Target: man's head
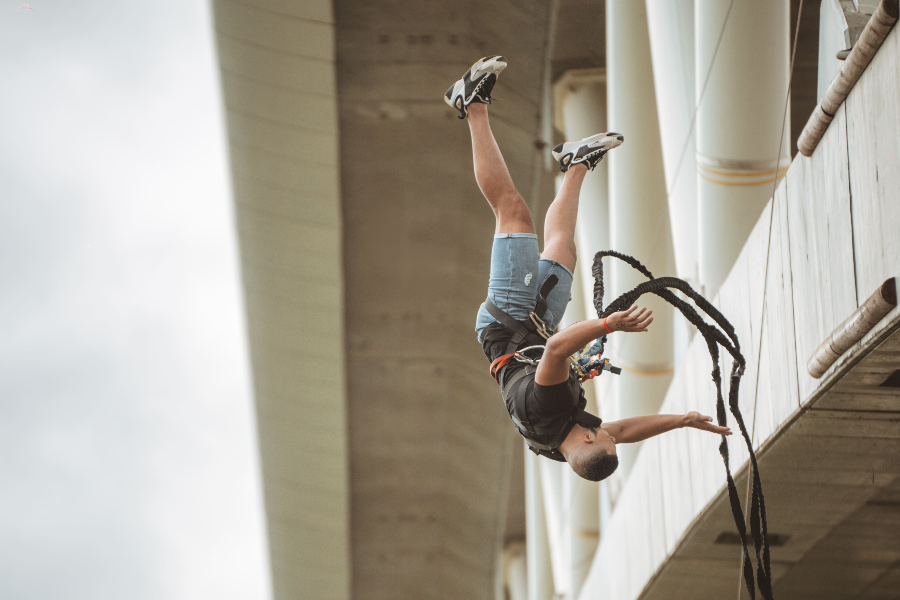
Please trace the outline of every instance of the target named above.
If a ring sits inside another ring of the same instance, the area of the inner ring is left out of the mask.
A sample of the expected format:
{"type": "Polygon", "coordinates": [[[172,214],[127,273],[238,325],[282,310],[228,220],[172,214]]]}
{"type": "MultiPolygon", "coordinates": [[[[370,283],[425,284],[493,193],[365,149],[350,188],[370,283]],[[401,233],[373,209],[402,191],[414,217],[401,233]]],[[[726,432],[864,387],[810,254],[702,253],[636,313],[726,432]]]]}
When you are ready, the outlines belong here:
{"type": "Polygon", "coordinates": [[[618,465],[618,460],[616,453],[615,439],[601,428],[586,428],[576,424],[558,449],[563,453],[572,469],[581,477],[591,481],[599,481],[607,478],[615,471],[618,465]]]}

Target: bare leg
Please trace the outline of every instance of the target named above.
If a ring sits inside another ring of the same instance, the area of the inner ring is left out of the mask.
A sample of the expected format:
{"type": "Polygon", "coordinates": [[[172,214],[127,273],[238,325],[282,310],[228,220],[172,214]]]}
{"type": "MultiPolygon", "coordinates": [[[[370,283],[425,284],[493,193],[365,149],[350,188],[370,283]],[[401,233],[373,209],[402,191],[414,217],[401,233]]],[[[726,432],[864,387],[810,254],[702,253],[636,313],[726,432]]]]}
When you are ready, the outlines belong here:
{"type": "Polygon", "coordinates": [[[509,172],[492,133],[488,118],[487,105],[474,103],[469,106],[467,120],[471,131],[475,175],[478,185],[494,212],[496,221],[495,233],[536,233],[529,209],[513,184],[509,172]]]}
{"type": "Polygon", "coordinates": [[[575,230],[578,208],[580,190],[588,168],[582,164],[575,164],[565,174],[563,183],[556,197],[550,206],[546,216],[544,230],[544,250],[541,257],[556,261],[574,272],[576,261],[575,230]]]}

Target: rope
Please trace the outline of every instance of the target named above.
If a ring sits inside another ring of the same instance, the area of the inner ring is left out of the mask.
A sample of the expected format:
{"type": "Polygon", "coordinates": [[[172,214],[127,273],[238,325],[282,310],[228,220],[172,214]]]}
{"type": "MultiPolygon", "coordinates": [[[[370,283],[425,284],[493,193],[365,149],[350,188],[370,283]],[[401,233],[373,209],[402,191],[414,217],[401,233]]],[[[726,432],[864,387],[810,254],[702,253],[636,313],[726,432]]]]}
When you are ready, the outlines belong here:
{"type": "MultiPolygon", "coordinates": [[[[600,319],[631,306],[644,293],[656,294],[677,308],[699,331],[705,339],[713,365],[712,377],[716,390],[716,415],[719,426],[727,426],[727,418],[722,388],[722,376],[719,361],[720,356],[719,347],[724,348],[733,360],[729,382],[728,405],[748,448],[752,470],[753,495],[750,504],[750,533],[753,540],[757,558],[756,580],[762,597],[766,600],[772,600],[772,592],[764,497],[751,436],[748,432],[738,403],[740,381],[746,366],[734,328],[721,312],[683,280],[672,277],[654,278],[651,272],[635,258],[613,251],[600,251],[595,255],[592,270],[594,278],[594,306],[600,319]],[[604,308],[603,303],[604,292],[602,259],[607,256],[619,258],[646,276],[648,280],[614,300],[604,308]],[[712,320],[712,324],[705,321],[693,306],[673,293],[671,289],[678,289],[712,320]]],[[[747,542],[747,530],[739,495],[730,469],[727,439],[723,434],[719,448],[725,467],[730,504],[743,549],[742,571],[751,600],[755,599],[754,575],[747,542]]]]}

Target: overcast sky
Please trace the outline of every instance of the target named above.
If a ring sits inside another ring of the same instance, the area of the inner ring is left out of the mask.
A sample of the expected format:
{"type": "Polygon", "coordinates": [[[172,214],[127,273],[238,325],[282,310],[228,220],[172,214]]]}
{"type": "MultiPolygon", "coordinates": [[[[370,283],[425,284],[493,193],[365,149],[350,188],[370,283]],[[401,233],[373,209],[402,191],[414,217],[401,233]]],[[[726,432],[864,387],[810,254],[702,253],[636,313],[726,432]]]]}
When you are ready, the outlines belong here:
{"type": "Polygon", "coordinates": [[[221,105],[208,5],[202,0],[111,1],[35,0],[29,4],[0,0],[0,513],[0,598],[7,600],[264,599],[270,597],[256,444],[221,105]]]}

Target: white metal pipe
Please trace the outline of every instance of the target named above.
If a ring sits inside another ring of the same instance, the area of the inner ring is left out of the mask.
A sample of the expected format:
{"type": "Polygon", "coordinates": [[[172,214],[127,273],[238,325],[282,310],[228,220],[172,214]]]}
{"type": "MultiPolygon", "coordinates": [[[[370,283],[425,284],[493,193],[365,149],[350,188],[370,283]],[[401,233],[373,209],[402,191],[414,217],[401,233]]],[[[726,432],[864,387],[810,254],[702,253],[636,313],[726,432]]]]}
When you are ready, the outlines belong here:
{"type": "Polygon", "coordinates": [[[775,181],[783,176],[790,163],[790,127],[784,119],[789,77],[789,0],[759,0],[752,2],[721,0],[695,0],[696,57],[695,87],[699,105],[697,120],[697,175],[700,216],[700,276],[707,296],[711,298],[722,284],[773,191],[775,181]],[[709,80],[704,95],[703,88],[708,72],[709,80]],[[729,4],[732,12],[725,24],[729,4]]]}
{"type": "MultiPolygon", "coordinates": [[[[607,91],[610,129],[623,134],[626,142],[609,154],[610,201],[610,229],[613,248],[637,258],[656,274],[671,273],[674,269],[663,163],[659,132],[645,3],[628,0],[608,0],[606,4],[607,91]]],[[[655,296],[643,296],[639,302],[653,310],[655,320],[648,333],[616,334],[611,340],[611,348],[623,372],[618,383],[619,418],[657,413],[672,377],[672,307],[655,296]]],[[[611,261],[613,286],[606,301],[640,283],[646,279],[629,266],[619,261],[611,261]]],[[[639,449],[637,443],[618,447],[621,470],[626,478],[639,449]]]]}
{"type": "Polygon", "coordinates": [[[823,94],[821,99],[798,139],[798,149],[804,156],[811,156],[823,136],[835,114],[878,50],[900,15],[900,8],[897,0],[882,0],[868,21],[856,43],[823,94]]]}
{"type": "Polygon", "coordinates": [[[832,332],[829,336],[816,350],[807,362],[807,369],[810,375],[817,379],[821,377],[835,361],[861,339],[885,316],[897,305],[897,294],[895,278],[889,278],[855,311],[832,332]]]}

